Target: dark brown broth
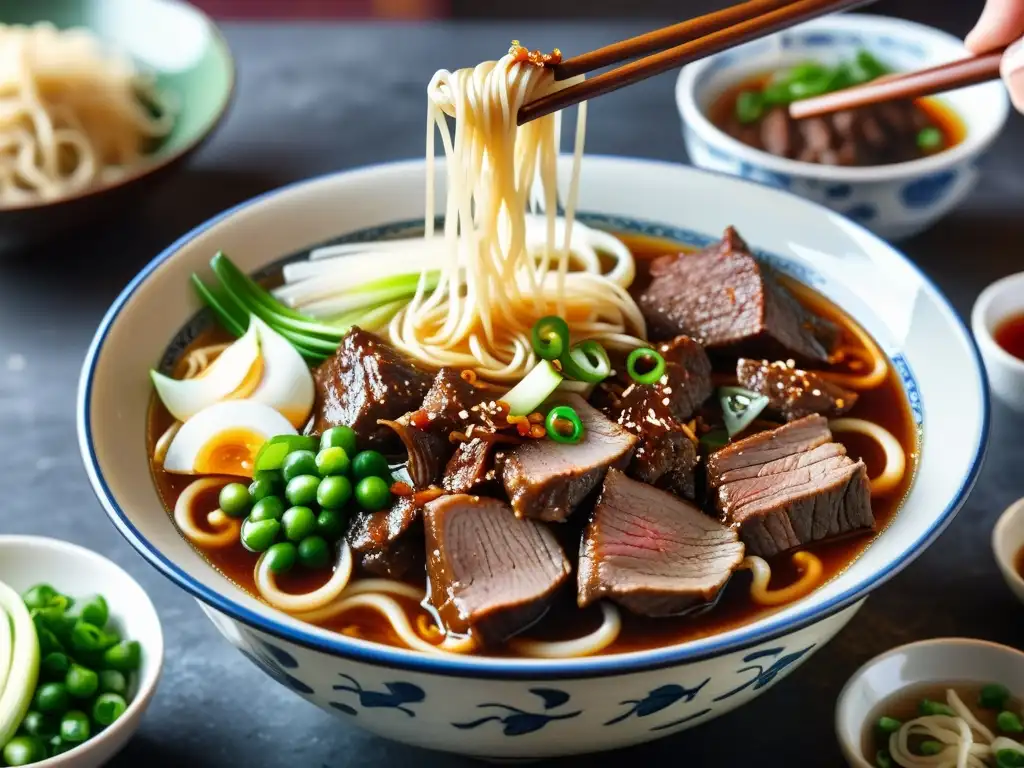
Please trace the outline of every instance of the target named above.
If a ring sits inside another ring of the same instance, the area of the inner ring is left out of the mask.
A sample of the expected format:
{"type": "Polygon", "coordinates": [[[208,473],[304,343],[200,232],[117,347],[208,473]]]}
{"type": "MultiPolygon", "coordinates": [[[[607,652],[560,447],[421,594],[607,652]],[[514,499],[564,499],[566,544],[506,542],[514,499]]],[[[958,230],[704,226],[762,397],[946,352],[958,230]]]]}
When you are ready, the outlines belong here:
{"type": "MultiPolygon", "coordinates": [[[[753,605],[748,596],[750,577],[746,571],[735,574],[715,609],[696,617],[650,619],[624,613],[621,636],[604,653],[621,653],[665,646],[729,631],[782,609],[753,605]]],[[[892,521],[912,481],[917,463],[917,434],[898,375],[890,364],[888,378],[882,386],[862,393],[855,407],[847,415],[876,422],[890,431],[905,449],[909,463],[899,489],[883,499],[871,501],[879,533],[892,521]]],[[[564,589],[547,617],[527,634],[534,638],[567,639],[585,634],[600,624],[600,609],[593,607],[583,611],[575,606],[575,578],[570,578],[571,587],[564,589]]],[[[257,557],[239,545],[201,552],[210,564],[241,588],[258,598],[252,574],[257,557]]],[[[874,537],[870,535],[859,535],[809,548],[822,559],[826,581],[837,576],[862,554],[874,537]]],[[[400,647],[387,621],[370,611],[355,611],[326,626],[345,633],[400,647]]],[[[655,257],[688,249],[670,241],[619,234],[637,259],[638,273],[633,290],[639,290],[649,282],[647,265],[655,257]]],[[[849,328],[852,322],[841,310],[807,287],[785,280],[798,299],[814,312],[837,323],[843,329],[842,344],[858,345],[849,328]]],[[[879,473],[884,465],[883,453],[873,442],[857,434],[844,433],[836,436],[847,448],[852,458],[863,457],[871,477],[879,473]]],[[[167,510],[173,510],[175,499],[194,477],[173,475],[153,467],[153,477],[167,510]]],[[[303,593],[321,585],[328,576],[297,568],[277,580],[283,590],[303,593]]],[[[150,455],[157,438],[173,421],[154,394],[147,441],[150,455]]],[[[783,587],[799,578],[788,554],[772,561],[773,573],[772,588],[783,587]]],[[[230,340],[219,327],[202,333],[189,348],[230,340]]],[[[212,511],[217,505],[216,493],[211,493],[199,509],[212,511]]],[[[407,604],[409,612],[427,616],[417,606],[407,604]]],[[[498,656],[509,652],[500,647],[487,652],[498,656]]],[[[567,551],[574,560],[576,546],[567,546],[567,551]]]]}

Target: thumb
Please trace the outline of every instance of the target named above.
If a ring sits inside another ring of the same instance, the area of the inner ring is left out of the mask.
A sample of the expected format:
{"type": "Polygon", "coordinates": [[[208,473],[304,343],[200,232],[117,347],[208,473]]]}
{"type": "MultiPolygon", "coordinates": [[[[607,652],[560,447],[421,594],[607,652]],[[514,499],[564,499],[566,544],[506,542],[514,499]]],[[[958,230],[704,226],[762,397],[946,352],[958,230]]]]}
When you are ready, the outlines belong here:
{"type": "Polygon", "coordinates": [[[965,44],[974,54],[983,53],[1006,45],[1024,34],[1024,0],[987,0],[983,11],[975,27],[965,39],[965,44]]]}
{"type": "Polygon", "coordinates": [[[1012,44],[1006,51],[1002,57],[1000,71],[1014,105],[1018,111],[1024,112],[1024,38],[1012,44]]]}

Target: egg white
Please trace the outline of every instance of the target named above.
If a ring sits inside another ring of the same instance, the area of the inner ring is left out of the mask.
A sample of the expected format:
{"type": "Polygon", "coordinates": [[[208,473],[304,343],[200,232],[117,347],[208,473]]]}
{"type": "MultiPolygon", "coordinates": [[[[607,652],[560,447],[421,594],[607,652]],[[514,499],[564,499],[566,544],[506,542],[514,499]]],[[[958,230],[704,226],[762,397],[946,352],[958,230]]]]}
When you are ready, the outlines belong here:
{"type": "Polygon", "coordinates": [[[294,427],[299,428],[306,424],[312,410],[315,394],[313,377],[305,361],[293,345],[256,316],[251,316],[249,329],[257,328],[264,375],[255,390],[249,395],[249,399],[269,405],[287,418],[294,427]]]}

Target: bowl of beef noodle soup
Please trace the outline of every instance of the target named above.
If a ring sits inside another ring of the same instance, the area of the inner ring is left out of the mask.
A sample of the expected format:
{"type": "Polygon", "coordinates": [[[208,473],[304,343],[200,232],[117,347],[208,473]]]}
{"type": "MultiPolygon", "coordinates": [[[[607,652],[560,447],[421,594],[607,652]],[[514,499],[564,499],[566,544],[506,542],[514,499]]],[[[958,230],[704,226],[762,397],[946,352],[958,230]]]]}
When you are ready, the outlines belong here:
{"type": "Polygon", "coordinates": [[[674,165],[581,155],[586,107],[579,113],[573,154],[557,156],[559,120],[547,117],[516,129],[513,106],[557,87],[541,57],[514,44],[501,60],[434,76],[427,110],[445,155],[316,178],[260,197],[196,229],[159,256],[128,286],[103,321],[84,366],[80,394],[80,441],[91,481],[115,525],[150,562],[194,596],[224,635],[269,676],[331,712],[393,739],[483,757],[538,757],[615,748],[690,727],[740,705],[794,669],[848,621],[870,591],[916,556],[949,522],[974,480],[987,422],[987,403],[974,345],[945,299],[900,254],[843,218],[775,190],[674,165]],[[954,434],[934,450],[925,437],[954,434]]]}
{"type": "Polygon", "coordinates": [[[683,67],[677,82],[676,100],[683,124],[683,134],[690,160],[699,167],[721,171],[785,189],[832,208],[890,240],[906,238],[929,227],[965,198],[977,180],[975,164],[1002,129],[1010,109],[1004,87],[988,83],[917,101],[900,101],[796,121],[789,117],[788,106],[795,101],[861,84],[890,74],[927,68],[967,56],[962,41],[946,32],[901,19],[863,14],[843,14],[824,17],[683,67]]]}

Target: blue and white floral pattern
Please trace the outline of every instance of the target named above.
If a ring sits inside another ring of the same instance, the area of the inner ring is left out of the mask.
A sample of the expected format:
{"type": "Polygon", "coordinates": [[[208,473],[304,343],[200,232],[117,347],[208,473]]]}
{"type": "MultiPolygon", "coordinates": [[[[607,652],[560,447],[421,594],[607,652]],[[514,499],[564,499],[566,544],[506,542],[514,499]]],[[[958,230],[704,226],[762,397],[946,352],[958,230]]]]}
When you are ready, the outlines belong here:
{"type": "Polygon", "coordinates": [[[529,693],[541,699],[543,711],[531,711],[507,704],[490,702],[478,704],[477,709],[492,713],[467,722],[451,722],[452,727],[463,730],[474,729],[492,722],[500,725],[504,736],[520,736],[536,732],[555,721],[572,719],[582,714],[582,710],[564,711],[571,697],[566,691],[550,688],[530,688],[529,693]]]}

